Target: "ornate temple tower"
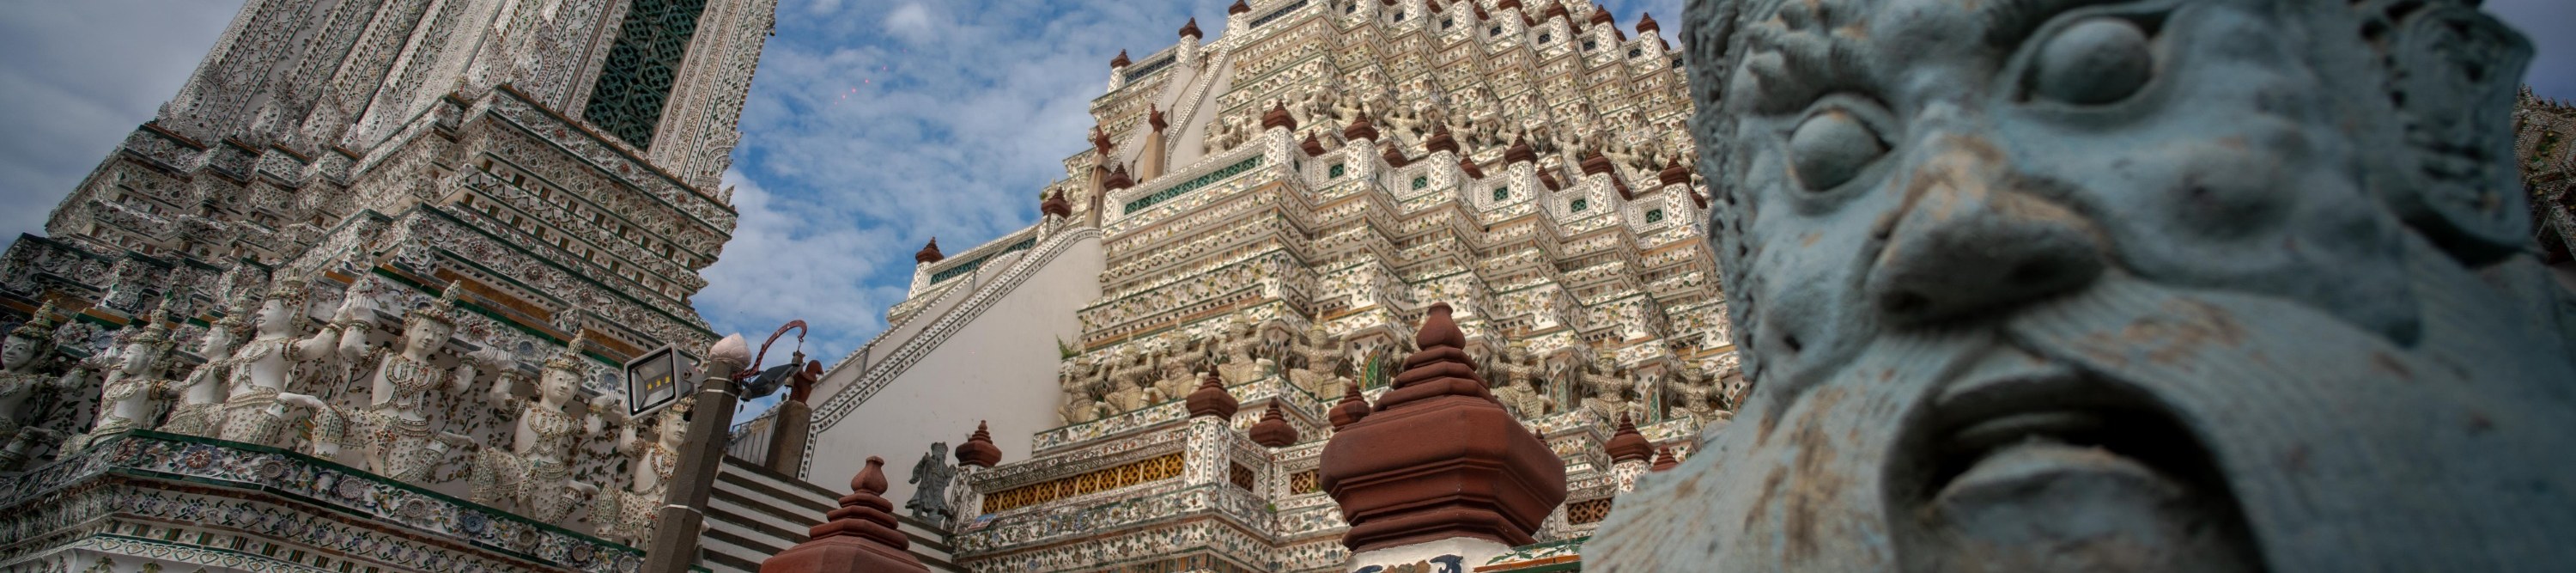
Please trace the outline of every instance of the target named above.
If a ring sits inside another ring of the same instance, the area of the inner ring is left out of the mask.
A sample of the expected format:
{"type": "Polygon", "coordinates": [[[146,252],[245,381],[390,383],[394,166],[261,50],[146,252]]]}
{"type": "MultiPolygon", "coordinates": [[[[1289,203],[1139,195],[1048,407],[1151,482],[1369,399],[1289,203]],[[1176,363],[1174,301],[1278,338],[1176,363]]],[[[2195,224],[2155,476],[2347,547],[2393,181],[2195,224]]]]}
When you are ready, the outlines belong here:
{"type": "Polygon", "coordinates": [[[632,535],[616,512],[591,507],[612,492],[658,500],[649,471],[657,442],[681,439],[656,412],[621,409],[619,363],[665,345],[695,351],[717,338],[688,302],[738,222],[718,175],[727,169],[750,79],[773,24],[775,0],[250,0],[176,95],[133,132],[50,213],[43,236],[19,236],[0,261],[0,304],[8,315],[66,322],[11,374],[62,378],[58,388],[9,384],[6,414],[48,435],[89,431],[105,367],[109,398],[141,405],[114,411],[137,432],[83,436],[88,448],[58,452],[42,438],[26,442],[36,463],[149,469],[172,480],[103,477],[99,472],[0,471],[0,529],[20,533],[0,548],[0,566],[72,570],[154,563],[175,570],[632,570],[638,551],[600,538],[632,535]],[[139,326],[164,309],[172,334],[128,352],[112,330],[139,326]],[[258,524],[158,513],[182,505],[237,508],[266,515],[258,524]],[[400,539],[373,553],[316,539],[400,539]],[[90,508],[67,512],[17,511],[22,507],[90,508]]]}
{"type": "MultiPolygon", "coordinates": [[[[1223,23],[1184,22],[1164,46],[1109,59],[1108,92],[1091,102],[1097,126],[1064,165],[1066,177],[1030,195],[1039,223],[986,242],[919,258],[908,298],[888,311],[888,331],[827,371],[817,386],[807,444],[805,475],[821,481],[861,471],[859,452],[912,452],[965,435],[984,419],[1004,462],[964,473],[949,491],[954,565],[977,571],[1215,570],[1328,571],[1348,565],[1352,550],[1408,538],[1399,520],[1356,531],[1326,490],[1339,401],[1361,412],[1390,395],[1433,307],[1455,328],[1453,368],[1473,370],[1497,420],[1564,472],[1555,492],[1521,494],[1512,535],[1488,531],[1491,545],[1549,544],[1570,553],[1647,463],[1612,454],[1665,445],[1687,455],[1696,435],[1730,416],[1725,388],[1740,387],[1713,254],[1705,244],[1708,195],[1687,164],[1697,151],[1683,124],[1692,111],[1678,57],[1650,17],[1627,26],[1591,2],[1557,0],[1235,1],[1223,23]],[[1242,405],[1216,420],[1190,408],[1210,377],[1242,405]],[[1622,417],[1633,421],[1639,443],[1611,451],[1622,417]]],[[[903,499],[916,491],[896,482],[886,496],[903,499]]]]}

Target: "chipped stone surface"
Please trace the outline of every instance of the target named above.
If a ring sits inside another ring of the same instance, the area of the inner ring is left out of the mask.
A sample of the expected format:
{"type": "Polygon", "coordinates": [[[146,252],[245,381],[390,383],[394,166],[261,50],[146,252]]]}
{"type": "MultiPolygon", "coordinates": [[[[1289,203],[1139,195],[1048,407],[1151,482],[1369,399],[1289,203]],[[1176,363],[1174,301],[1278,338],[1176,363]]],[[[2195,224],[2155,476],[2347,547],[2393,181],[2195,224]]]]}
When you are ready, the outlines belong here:
{"type": "Polygon", "coordinates": [[[2464,2],[2179,0],[2032,9],[2028,3],[1957,0],[1708,1],[1694,3],[1686,20],[1701,173],[1713,174],[1710,228],[1751,393],[1735,421],[1703,433],[1701,452],[1671,470],[1644,475],[1585,548],[1586,571],[1709,570],[2561,570],[2576,562],[2576,461],[2569,462],[2571,298],[2528,253],[2529,221],[2511,162],[2513,89],[2531,50],[2522,37],[2464,2]]]}

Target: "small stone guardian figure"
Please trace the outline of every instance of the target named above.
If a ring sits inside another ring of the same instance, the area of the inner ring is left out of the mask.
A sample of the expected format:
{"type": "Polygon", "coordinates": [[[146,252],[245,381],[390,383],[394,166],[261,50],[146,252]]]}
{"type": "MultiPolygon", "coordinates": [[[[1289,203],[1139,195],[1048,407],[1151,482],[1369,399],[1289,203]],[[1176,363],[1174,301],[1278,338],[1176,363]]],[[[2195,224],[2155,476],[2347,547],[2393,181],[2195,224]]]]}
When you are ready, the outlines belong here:
{"type": "MultiPolygon", "coordinates": [[[[359,440],[366,445],[365,458],[371,472],[412,484],[424,484],[437,464],[444,459],[453,440],[459,447],[471,442],[440,435],[431,416],[437,391],[465,393],[473,382],[470,367],[461,375],[431,363],[432,356],[454,333],[454,306],[462,291],[460,282],[450,282],[440,298],[408,314],[400,352],[385,356],[369,378],[373,402],[355,416],[365,432],[359,440]]],[[[352,350],[352,345],[342,344],[344,356],[352,350]]],[[[354,349],[363,354],[363,344],[354,349]]]]}
{"type": "Polygon", "coordinates": [[[58,325],[53,317],[58,309],[50,302],[46,302],[22,325],[8,333],[5,342],[0,342],[0,469],[13,467],[42,442],[60,437],[18,418],[22,405],[40,394],[77,383],[80,375],[76,368],[59,376],[42,373],[41,368],[53,348],[52,339],[58,325]]]}
{"type": "Polygon", "coordinates": [[[1304,361],[1303,367],[1291,370],[1290,375],[1294,384],[1316,398],[1330,398],[1339,396],[1343,387],[1350,382],[1349,378],[1341,374],[1345,355],[1321,323],[1310,327],[1297,349],[1304,361]]]}
{"type": "Polygon", "coordinates": [[[1059,370],[1059,385],[1063,394],[1058,413],[1066,425],[1080,424],[1098,419],[1108,414],[1097,392],[1098,379],[1088,358],[1077,356],[1061,362],[1059,370]]]}
{"type": "Polygon", "coordinates": [[[1634,383],[1608,356],[1600,356],[1582,376],[1590,395],[1582,400],[1583,407],[1605,420],[1615,420],[1622,416],[1640,420],[1644,419],[1642,408],[1627,397],[1634,383]]]}
{"type": "Polygon", "coordinates": [[[209,358],[207,362],[200,364],[178,381],[179,404],[173,407],[157,430],[170,433],[203,437],[217,437],[222,420],[223,406],[228,394],[228,361],[223,359],[232,353],[235,340],[247,331],[249,325],[250,301],[244,298],[235,300],[224,316],[208,329],[197,350],[197,355],[209,358]]]}
{"type": "Polygon", "coordinates": [[[1245,321],[1237,321],[1229,324],[1226,345],[1226,361],[1217,368],[1222,379],[1229,385],[1248,383],[1268,375],[1276,368],[1272,360],[1255,358],[1252,351],[1259,342],[1255,335],[1253,325],[1245,321]]]}
{"type": "Polygon", "coordinates": [[[1193,374],[1196,364],[1202,357],[1195,351],[1183,348],[1176,344],[1167,349],[1159,361],[1159,366],[1162,373],[1154,387],[1159,397],[1146,402],[1147,405],[1185,395],[1198,384],[1199,377],[1193,374]]]}
{"type": "MultiPolygon", "coordinates": [[[[310,338],[297,338],[297,332],[305,319],[307,290],[302,278],[279,278],[252,319],[256,336],[221,361],[219,367],[230,372],[232,382],[223,409],[224,418],[218,433],[220,439],[262,445],[278,445],[291,418],[287,409],[290,405],[314,412],[328,412],[330,407],[314,396],[285,391],[294,363],[326,357],[338,337],[336,327],[327,326],[310,338]]],[[[325,457],[336,454],[339,439],[328,431],[331,425],[325,424],[311,443],[314,454],[325,457]]]]}
{"type": "Polygon", "coordinates": [[[904,505],[909,516],[934,524],[945,525],[955,516],[947,501],[947,491],[957,472],[955,467],[947,463],[947,447],[944,442],[934,442],[928,452],[917,462],[907,483],[916,484],[917,488],[913,497],[904,505]]]}
{"type": "Polygon", "coordinates": [[[93,426],[89,431],[64,443],[63,452],[79,451],[103,437],[143,427],[154,413],[154,400],[173,389],[158,375],[162,369],[162,360],[170,346],[167,324],[168,299],[164,299],[162,306],[146,318],[138,334],[130,337],[112,368],[100,384],[101,398],[93,426]]]}
{"type": "Polygon", "coordinates": [[[659,508],[663,505],[671,478],[678,465],[678,451],[685,441],[688,419],[694,403],[694,395],[678,399],[658,413],[653,440],[638,439],[637,430],[639,421],[631,418],[622,422],[616,445],[617,451],[630,456],[632,472],[628,486],[620,490],[597,494],[591,519],[600,537],[631,545],[641,545],[652,538],[659,508]]]}
{"type": "Polygon", "coordinates": [[[1670,395],[1677,399],[1672,405],[1670,414],[1689,416],[1701,421],[1716,420],[1720,413],[1720,401],[1723,397],[1717,395],[1716,381],[1695,365],[1685,362],[1673,379],[1670,395]]]}
{"type": "Polygon", "coordinates": [[[1496,368],[1504,385],[1492,391],[1496,398],[1516,416],[1523,419],[1535,419],[1551,413],[1556,405],[1556,400],[1536,387],[1534,383],[1538,366],[1525,343],[1515,341],[1506,348],[1502,363],[1496,368]]]}
{"type": "Polygon", "coordinates": [[[597,486],[570,479],[570,467],[577,440],[603,432],[601,413],[612,409],[613,396],[603,395],[587,404],[587,410],[578,414],[566,413],[567,407],[580,406],[576,399],[582,372],[580,364],[584,339],[577,335],[559,355],[547,360],[539,379],[534,400],[516,397],[512,392],[514,377],[507,375],[487,393],[489,400],[504,410],[519,410],[510,448],[484,448],[480,453],[471,472],[471,501],[490,506],[516,505],[518,513],[548,524],[561,521],[577,506],[573,492],[596,493],[597,486]]]}

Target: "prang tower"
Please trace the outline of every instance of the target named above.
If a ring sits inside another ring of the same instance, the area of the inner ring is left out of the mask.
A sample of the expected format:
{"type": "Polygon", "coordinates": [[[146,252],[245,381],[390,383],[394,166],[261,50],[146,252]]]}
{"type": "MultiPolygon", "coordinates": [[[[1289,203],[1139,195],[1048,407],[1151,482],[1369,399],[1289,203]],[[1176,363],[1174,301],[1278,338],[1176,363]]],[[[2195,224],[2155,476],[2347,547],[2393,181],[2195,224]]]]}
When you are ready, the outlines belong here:
{"type": "MultiPolygon", "coordinates": [[[[1740,386],[1705,230],[1708,195],[1693,172],[1683,60],[1649,16],[1625,26],[1606,10],[1580,0],[1266,0],[1234,2],[1212,40],[1194,20],[1180,27],[1176,44],[1110,59],[1107,91],[1089,106],[1098,127],[1064,164],[1066,177],[1030,194],[1039,223],[965,249],[924,246],[908,298],[888,311],[889,330],[827,371],[809,408],[795,403],[742,429],[795,434],[795,439],[736,439],[739,456],[780,460],[816,482],[853,474],[869,454],[917,454],[939,441],[958,446],[959,480],[947,489],[952,566],[979,571],[1328,571],[1345,563],[1341,509],[1317,485],[1318,460],[1340,404],[1384,393],[1433,303],[1447,303],[1490,392],[1567,463],[1568,497],[1534,538],[1554,543],[1584,537],[1663,443],[1686,455],[1701,428],[1722,423],[1740,386]],[[1192,417],[1213,376],[1240,407],[1192,417]]],[[[918,497],[912,484],[894,483],[891,499],[918,497]]]]}

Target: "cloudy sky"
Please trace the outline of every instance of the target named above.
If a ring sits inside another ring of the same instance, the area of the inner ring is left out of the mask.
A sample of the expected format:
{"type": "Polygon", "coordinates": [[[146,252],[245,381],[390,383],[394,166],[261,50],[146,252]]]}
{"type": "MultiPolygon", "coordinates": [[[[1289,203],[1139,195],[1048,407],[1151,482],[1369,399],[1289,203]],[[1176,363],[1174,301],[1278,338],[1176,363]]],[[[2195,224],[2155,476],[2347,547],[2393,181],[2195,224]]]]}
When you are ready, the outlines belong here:
{"type": "MultiPolygon", "coordinates": [[[[1210,34],[1221,34],[1225,0],[1150,0],[980,3],[920,0],[780,0],[778,28],[757,74],[741,128],[746,134],[726,183],[736,186],[742,224],[695,301],[718,330],[761,334],[789,318],[805,318],[817,328],[808,353],[829,363],[883,329],[882,312],[900,298],[911,273],[910,254],[932,235],[955,253],[1033,221],[1037,190],[1063,174],[1058,160],[1084,147],[1087,103],[1103,89],[1109,56],[1124,48],[1139,56],[1170,44],[1183,20],[1195,15],[1210,34]]],[[[0,139],[0,205],[0,238],[38,231],[46,212],[134,126],[146,120],[178,87],[240,5],[240,0],[0,0],[0,139]]],[[[2539,51],[2530,80],[2543,95],[2576,101],[2576,33],[2531,33],[2539,51]]],[[[2576,23],[2576,3],[2568,0],[2489,0],[2485,6],[2511,24],[2554,32],[2576,23]]],[[[1647,10],[1677,29],[1680,0],[1610,0],[1624,28],[1647,10]]]]}

